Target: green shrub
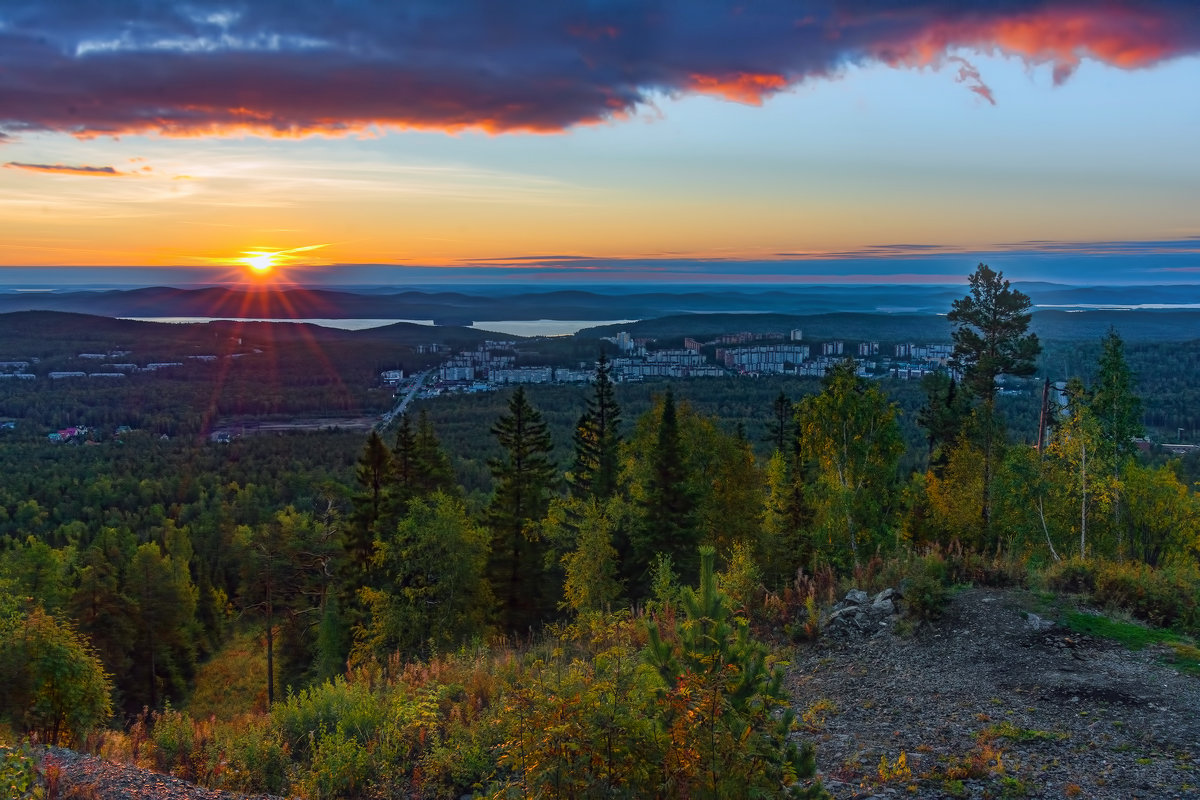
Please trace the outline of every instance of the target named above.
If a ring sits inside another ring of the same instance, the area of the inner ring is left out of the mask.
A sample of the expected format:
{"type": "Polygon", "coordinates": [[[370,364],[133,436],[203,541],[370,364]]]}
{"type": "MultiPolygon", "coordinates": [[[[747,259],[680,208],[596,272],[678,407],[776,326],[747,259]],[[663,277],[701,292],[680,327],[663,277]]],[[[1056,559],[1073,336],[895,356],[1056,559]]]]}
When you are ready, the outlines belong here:
{"type": "Polygon", "coordinates": [[[11,720],[14,728],[36,734],[40,742],[52,745],[68,745],[108,719],[111,713],[112,681],[86,637],[78,633],[69,621],[56,618],[37,608],[24,615],[0,616],[0,716],[11,720]]]}
{"type": "Polygon", "coordinates": [[[1194,574],[1181,568],[1157,570],[1140,562],[1104,563],[1097,568],[1093,600],[1102,606],[1124,610],[1137,618],[1157,627],[1167,628],[1174,627],[1194,629],[1199,621],[1196,596],[1198,580],[1194,574]]]}
{"type": "Polygon", "coordinates": [[[980,553],[972,549],[951,551],[947,560],[948,580],[949,585],[964,584],[994,587],[1010,587],[1024,585],[1027,579],[1028,568],[1022,559],[1010,553],[991,556],[980,553]]]}
{"type": "Polygon", "coordinates": [[[1059,593],[1086,595],[1090,595],[1094,592],[1096,585],[1096,566],[1094,562],[1073,558],[1068,560],[1057,562],[1049,566],[1042,575],[1047,589],[1059,593]]]}
{"type": "Polygon", "coordinates": [[[188,715],[172,709],[168,703],[167,708],[154,714],[154,726],[151,730],[150,741],[154,743],[155,768],[169,774],[194,780],[197,771],[193,769],[193,761],[197,753],[193,752],[196,741],[196,725],[188,715]]]}
{"type": "Polygon", "coordinates": [[[17,746],[0,745],[0,795],[13,800],[30,800],[44,796],[39,778],[39,760],[28,740],[17,746]]]}
{"type": "Polygon", "coordinates": [[[915,574],[906,581],[902,591],[908,614],[911,618],[921,621],[933,620],[940,616],[948,600],[947,582],[948,576],[947,564],[940,554],[934,553],[922,559],[916,566],[915,574]]]}
{"type": "Polygon", "coordinates": [[[242,718],[218,729],[212,746],[208,749],[207,782],[216,787],[245,793],[261,793],[282,794],[288,787],[290,759],[281,734],[272,724],[270,718],[264,715],[242,718]]]}
{"type": "Polygon", "coordinates": [[[330,800],[365,796],[368,780],[374,771],[369,752],[354,736],[338,725],[332,732],[323,727],[319,733],[313,735],[311,769],[300,783],[301,793],[311,800],[330,800]]]}
{"type": "Polygon", "coordinates": [[[323,730],[338,730],[362,744],[369,742],[384,723],[388,712],[388,703],[365,682],[350,682],[339,676],[333,680],[289,695],[286,700],[273,706],[271,716],[294,757],[301,761],[307,761],[311,756],[311,747],[314,735],[323,730]]]}
{"type": "Polygon", "coordinates": [[[729,597],[733,610],[748,617],[752,609],[762,603],[755,603],[756,597],[761,591],[762,583],[762,572],[754,560],[750,546],[740,542],[734,544],[726,568],[718,576],[718,583],[721,591],[729,597]]]}

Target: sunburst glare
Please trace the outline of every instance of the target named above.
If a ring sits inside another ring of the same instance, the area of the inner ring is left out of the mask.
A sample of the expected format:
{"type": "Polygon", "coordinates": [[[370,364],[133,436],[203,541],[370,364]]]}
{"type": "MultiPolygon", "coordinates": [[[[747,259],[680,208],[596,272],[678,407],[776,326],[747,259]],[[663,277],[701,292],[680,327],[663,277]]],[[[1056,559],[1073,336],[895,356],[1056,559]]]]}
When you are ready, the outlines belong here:
{"type": "Polygon", "coordinates": [[[285,267],[312,266],[323,263],[304,254],[329,246],[328,242],[285,249],[274,249],[258,248],[243,250],[239,256],[218,258],[206,258],[202,260],[239,269],[242,273],[243,277],[247,275],[257,282],[270,278],[272,284],[286,280],[285,267]]]}

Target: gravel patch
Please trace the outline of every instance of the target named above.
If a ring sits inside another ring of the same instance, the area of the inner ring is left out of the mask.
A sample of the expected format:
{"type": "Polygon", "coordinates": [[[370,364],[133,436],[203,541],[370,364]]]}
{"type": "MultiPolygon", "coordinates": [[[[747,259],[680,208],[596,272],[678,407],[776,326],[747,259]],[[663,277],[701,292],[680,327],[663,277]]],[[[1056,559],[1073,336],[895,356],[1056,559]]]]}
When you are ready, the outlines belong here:
{"type": "Polygon", "coordinates": [[[1020,591],[968,589],[953,597],[941,619],[909,636],[897,636],[889,624],[873,635],[851,636],[798,647],[788,675],[799,716],[808,713],[806,738],[816,743],[818,771],[835,798],[942,797],[971,798],[1071,797],[1127,800],[1200,797],[1200,680],[1162,664],[1162,651],[1129,652],[1113,642],[1075,633],[1026,611],[1031,597],[1020,591]],[[880,777],[882,758],[889,777],[880,777]]]}

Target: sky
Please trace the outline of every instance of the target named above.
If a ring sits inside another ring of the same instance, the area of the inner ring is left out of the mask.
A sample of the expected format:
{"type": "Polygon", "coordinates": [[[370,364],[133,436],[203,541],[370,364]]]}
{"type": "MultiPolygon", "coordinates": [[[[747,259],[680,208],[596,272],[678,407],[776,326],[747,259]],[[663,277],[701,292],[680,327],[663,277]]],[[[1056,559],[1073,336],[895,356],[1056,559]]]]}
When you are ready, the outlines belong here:
{"type": "Polygon", "coordinates": [[[160,283],[245,278],[320,282],[799,283],[961,282],[980,260],[1015,279],[1089,283],[1194,283],[1200,280],[1200,9],[1195,0],[991,0],[977,3],[885,0],[694,0],[503,2],[492,0],[230,0],[5,0],[0,5],[0,277],[35,273],[68,281],[87,273],[50,267],[98,267],[94,275],[160,283]]]}

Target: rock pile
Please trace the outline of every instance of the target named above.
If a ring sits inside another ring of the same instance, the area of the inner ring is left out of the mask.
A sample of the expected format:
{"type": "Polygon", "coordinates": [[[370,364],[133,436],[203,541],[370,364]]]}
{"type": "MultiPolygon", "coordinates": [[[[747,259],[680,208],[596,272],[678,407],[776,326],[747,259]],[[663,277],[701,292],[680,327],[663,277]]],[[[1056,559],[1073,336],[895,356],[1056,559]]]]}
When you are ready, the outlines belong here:
{"type": "Polygon", "coordinates": [[[901,593],[898,589],[886,588],[871,598],[864,590],[852,589],[846,594],[845,598],[834,606],[822,625],[824,634],[834,636],[872,636],[889,629],[894,619],[900,612],[901,593]]]}

